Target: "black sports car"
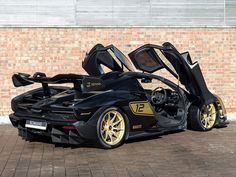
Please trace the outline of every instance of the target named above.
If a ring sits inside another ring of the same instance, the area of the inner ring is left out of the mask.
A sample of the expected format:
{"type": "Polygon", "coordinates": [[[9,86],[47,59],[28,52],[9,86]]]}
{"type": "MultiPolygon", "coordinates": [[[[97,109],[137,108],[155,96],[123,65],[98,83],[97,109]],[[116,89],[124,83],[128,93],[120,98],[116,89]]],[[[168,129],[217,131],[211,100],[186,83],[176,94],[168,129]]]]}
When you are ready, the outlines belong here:
{"type": "Polygon", "coordinates": [[[135,50],[129,54],[132,64],[125,55],[112,45],[105,47],[100,44],[95,45],[86,56],[82,65],[88,75],[68,74],[60,74],[53,77],[47,77],[46,74],[37,72],[33,76],[23,73],[17,73],[12,76],[13,83],[15,87],[25,86],[35,83],[41,83],[42,87],[22,94],[12,99],[11,107],[14,113],[10,115],[10,119],[14,127],[18,127],[19,135],[26,139],[32,139],[38,136],[46,136],[50,137],[53,143],[78,144],[85,142],[89,142],[104,148],[113,148],[118,146],[128,139],[153,135],[158,135],[168,131],[182,130],[189,128],[194,130],[205,131],[211,130],[214,127],[224,127],[226,124],[226,112],[222,101],[218,96],[211,93],[208,89],[197,61],[193,63],[188,52],[179,53],[173,45],[167,42],[160,46],[151,44],[147,44],[135,50]],[[176,83],[158,75],[151,74],[164,68],[176,78],[176,83]],[[154,90],[143,88],[141,83],[151,84],[156,79],[160,82],[154,90]],[[74,87],[56,86],[52,84],[71,83],[74,87]],[[133,71],[133,65],[140,71],[141,72],[133,71]]]}

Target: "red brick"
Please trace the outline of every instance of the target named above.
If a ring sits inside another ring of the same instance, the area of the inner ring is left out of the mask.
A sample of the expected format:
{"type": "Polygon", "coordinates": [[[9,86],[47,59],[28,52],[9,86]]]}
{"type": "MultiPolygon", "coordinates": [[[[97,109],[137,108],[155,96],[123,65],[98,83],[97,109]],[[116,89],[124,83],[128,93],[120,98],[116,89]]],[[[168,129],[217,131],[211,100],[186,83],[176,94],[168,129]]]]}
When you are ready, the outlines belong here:
{"type": "Polygon", "coordinates": [[[1,82],[0,93],[0,115],[6,115],[10,113],[10,99],[23,92],[39,85],[30,86],[23,88],[14,88],[11,81],[11,75],[15,72],[24,72],[32,74],[37,71],[45,72],[50,76],[60,73],[78,73],[85,74],[80,64],[84,58],[86,52],[90,50],[96,43],[100,43],[107,45],[112,43],[122,50],[126,54],[143,44],[148,43],[161,44],[166,41],[170,41],[181,51],[189,50],[194,61],[198,60],[201,66],[209,88],[215,93],[222,97],[229,112],[236,111],[236,83],[235,79],[236,75],[236,57],[235,53],[236,49],[236,28],[155,28],[0,28],[0,78],[1,82]]]}

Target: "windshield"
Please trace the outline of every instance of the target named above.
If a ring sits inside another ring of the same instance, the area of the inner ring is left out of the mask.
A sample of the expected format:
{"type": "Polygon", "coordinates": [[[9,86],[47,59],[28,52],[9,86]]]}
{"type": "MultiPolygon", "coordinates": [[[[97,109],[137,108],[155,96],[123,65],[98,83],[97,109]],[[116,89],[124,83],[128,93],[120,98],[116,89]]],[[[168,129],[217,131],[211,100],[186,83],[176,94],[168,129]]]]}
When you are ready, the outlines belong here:
{"type": "MultiPolygon", "coordinates": [[[[123,66],[129,71],[133,71],[133,66],[131,62],[129,60],[120,50],[115,47],[116,46],[111,45],[108,50],[108,51],[110,54],[116,61],[118,64],[117,60],[122,64],[122,68],[123,66]]],[[[124,71],[124,68],[123,69],[124,71]]]]}

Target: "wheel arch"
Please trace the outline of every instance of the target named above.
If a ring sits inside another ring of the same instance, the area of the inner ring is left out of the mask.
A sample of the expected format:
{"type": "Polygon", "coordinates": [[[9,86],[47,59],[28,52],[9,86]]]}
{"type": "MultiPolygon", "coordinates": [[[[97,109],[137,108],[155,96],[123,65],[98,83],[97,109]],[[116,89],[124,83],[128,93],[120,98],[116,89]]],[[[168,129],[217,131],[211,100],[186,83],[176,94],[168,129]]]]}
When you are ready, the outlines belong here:
{"type": "Polygon", "coordinates": [[[200,102],[196,101],[194,102],[192,102],[188,109],[188,119],[187,117],[188,124],[188,128],[199,131],[208,131],[215,127],[216,126],[219,119],[219,114],[216,101],[212,102],[208,104],[201,104],[200,102]],[[212,127],[208,128],[202,126],[200,122],[200,120],[198,120],[201,115],[200,115],[203,108],[206,106],[211,105],[209,104],[213,104],[215,108],[216,114],[215,121],[212,127]]]}
{"type": "Polygon", "coordinates": [[[114,105],[105,105],[100,107],[92,116],[89,120],[85,122],[83,121],[79,121],[75,123],[74,124],[78,132],[81,136],[82,138],[90,140],[96,140],[97,138],[97,125],[100,117],[103,113],[106,110],[110,108],[117,108],[122,111],[127,121],[126,121],[128,129],[127,129],[125,137],[125,140],[127,140],[129,135],[130,129],[130,121],[128,116],[122,108],[116,104],[112,104],[114,105]]]}

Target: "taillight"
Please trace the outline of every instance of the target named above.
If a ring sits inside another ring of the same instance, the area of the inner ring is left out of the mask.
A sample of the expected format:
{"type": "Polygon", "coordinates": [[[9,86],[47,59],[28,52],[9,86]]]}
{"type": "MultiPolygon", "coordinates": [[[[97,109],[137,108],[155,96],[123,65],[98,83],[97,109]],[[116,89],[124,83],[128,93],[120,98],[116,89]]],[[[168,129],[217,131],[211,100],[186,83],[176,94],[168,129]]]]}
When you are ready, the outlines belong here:
{"type": "Polygon", "coordinates": [[[76,128],[72,125],[67,125],[63,126],[63,129],[74,129],[76,128]]]}

